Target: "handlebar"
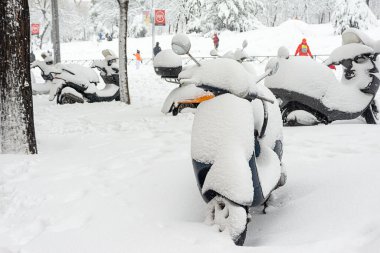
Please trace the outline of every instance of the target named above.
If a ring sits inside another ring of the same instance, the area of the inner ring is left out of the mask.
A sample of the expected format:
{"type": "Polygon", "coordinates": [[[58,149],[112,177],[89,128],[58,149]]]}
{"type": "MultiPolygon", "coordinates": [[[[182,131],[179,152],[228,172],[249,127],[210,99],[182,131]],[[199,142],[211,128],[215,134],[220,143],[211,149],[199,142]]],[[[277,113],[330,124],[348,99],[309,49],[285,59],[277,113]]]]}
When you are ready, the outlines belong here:
{"type": "Polygon", "coordinates": [[[268,103],[274,104],[274,100],[261,96],[256,93],[252,93],[248,94],[245,98],[248,100],[259,99],[263,101],[270,102],[268,103]]]}
{"type": "MultiPolygon", "coordinates": [[[[215,94],[216,95],[221,95],[227,93],[231,93],[226,90],[207,85],[200,85],[198,87],[211,92],[215,94]]],[[[251,101],[255,99],[257,99],[274,104],[274,100],[264,97],[253,92],[250,92],[244,99],[251,101]]]]}

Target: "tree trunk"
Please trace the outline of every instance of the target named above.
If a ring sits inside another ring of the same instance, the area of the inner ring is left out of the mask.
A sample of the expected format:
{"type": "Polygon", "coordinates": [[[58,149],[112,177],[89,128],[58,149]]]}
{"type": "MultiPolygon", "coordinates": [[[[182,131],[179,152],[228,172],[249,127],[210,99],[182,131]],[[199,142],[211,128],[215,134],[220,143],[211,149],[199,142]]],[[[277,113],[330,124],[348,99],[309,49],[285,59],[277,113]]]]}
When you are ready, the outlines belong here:
{"type": "Polygon", "coordinates": [[[0,145],[1,153],[12,153],[37,154],[37,149],[34,126],[33,111],[33,106],[30,71],[30,28],[28,0],[0,0],[0,41],[1,45],[0,50],[0,58],[2,62],[0,65],[0,145]]]}
{"type": "Polygon", "coordinates": [[[370,0],[366,0],[367,5],[369,6],[370,0]]]}
{"type": "Polygon", "coordinates": [[[130,98],[128,82],[127,63],[127,29],[128,25],[127,23],[127,19],[129,0],[120,0],[120,16],[119,39],[119,71],[120,93],[120,101],[129,104],[131,103],[130,98]]]}
{"type": "Polygon", "coordinates": [[[52,13],[52,38],[54,54],[54,62],[57,63],[61,62],[60,46],[60,42],[59,23],[58,4],[57,0],[53,0],[51,1],[52,13]]]}

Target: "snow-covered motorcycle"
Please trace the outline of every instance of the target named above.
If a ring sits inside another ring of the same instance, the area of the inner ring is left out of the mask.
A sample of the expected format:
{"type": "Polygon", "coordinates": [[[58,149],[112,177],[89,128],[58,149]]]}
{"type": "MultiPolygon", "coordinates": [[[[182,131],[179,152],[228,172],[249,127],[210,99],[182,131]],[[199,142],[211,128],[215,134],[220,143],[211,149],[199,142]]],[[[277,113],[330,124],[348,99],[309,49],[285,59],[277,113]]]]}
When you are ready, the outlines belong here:
{"type": "MultiPolygon", "coordinates": [[[[265,74],[260,77],[256,77],[249,72],[236,60],[228,58],[217,58],[188,68],[179,73],[178,80],[183,86],[194,85],[199,88],[219,95],[200,104],[195,115],[192,131],[191,149],[193,166],[199,189],[203,198],[209,207],[206,220],[209,224],[218,226],[219,231],[227,231],[236,245],[243,245],[246,236],[247,225],[251,218],[249,211],[250,207],[264,205],[274,189],[285,184],[286,176],[282,163],[282,123],[280,110],[273,94],[265,86],[256,84],[260,80],[274,71],[268,68],[265,74]]],[[[172,41],[172,50],[179,55],[188,54],[191,46],[190,40],[185,35],[177,34],[172,41]]]]}
{"type": "Polygon", "coordinates": [[[336,120],[348,120],[362,116],[368,124],[375,124],[378,120],[378,109],[374,99],[379,88],[380,83],[378,71],[378,56],[380,52],[380,42],[374,41],[357,29],[347,29],[342,35],[342,46],[334,50],[324,65],[312,60],[308,57],[297,57],[289,58],[289,54],[286,49],[280,48],[278,58],[270,60],[269,65],[277,64],[278,68],[272,76],[266,78],[265,84],[278,98],[282,113],[283,120],[285,125],[314,125],[320,123],[328,124],[336,120]],[[336,79],[335,75],[327,66],[331,64],[343,66],[343,75],[340,81],[336,79]]]}
{"type": "Polygon", "coordinates": [[[117,57],[111,50],[103,50],[102,53],[105,59],[100,61],[95,61],[91,67],[99,69],[101,73],[100,73],[106,85],[103,89],[98,89],[99,77],[93,69],[81,66],[77,64],[56,64],[57,67],[62,70],[61,73],[55,75],[54,77],[56,85],[50,90],[50,101],[57,97],[57,103],[59,104],[92,102],[107,102],[116,100],[116,101],[120,100],[119,83],[118,73],[119,69],[117,57]]]}

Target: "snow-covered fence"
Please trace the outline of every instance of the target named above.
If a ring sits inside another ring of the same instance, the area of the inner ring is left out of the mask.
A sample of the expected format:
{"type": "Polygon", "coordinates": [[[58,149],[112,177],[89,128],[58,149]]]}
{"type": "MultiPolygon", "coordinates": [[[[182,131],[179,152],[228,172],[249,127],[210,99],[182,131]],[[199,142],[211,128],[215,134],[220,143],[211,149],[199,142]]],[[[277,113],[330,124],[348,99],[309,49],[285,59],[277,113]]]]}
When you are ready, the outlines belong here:
{"type": "MultiPolygon", "coordinates": [[[[77,59],[73,59],[71,60],[63,60],[62,63],[65,64],[78,64],[83,66],[90,67],[93,61],[97,60],[101,60],[100,59],[84,60],[77,59]]],[[[278,56],[272,55],[266,55],[261,56],[249,56],[248,61],[251,61],[260,64],[266,63],[270,58],[276,57],[278,56]]],[[[322,63],[326,61],[329,56],[330,55],[314,55],[314,59],[322,63]]],[[[209,60],[214,58],[216,57],[210,56],[200,56],[196,57],[193,57],[200,62],[207,60],[209,60]]],[[[150,58],[143,58],[142,61],[144,65],[152,64],[152,59],[150,58]]],[[[188,57],[183,57],[183,63],[186,65],[192,62],[190,58],[188,57]]],[[[129,65],[135,62],[135,59],[128,59],[128,65],[129,65]]],[[[290,56],[293,57],[295,56],[290,56]]]]}
{"type": "MultiPolygon", "coordinates": [[[[271,58],[278,57],[274,55],[269,55],[271,56],[250,56],[248,60],[255,62],[259,64],[261,64],[267,62],[271,58]]],[[[314,54],[313,59],[319,62],[323,63],[328,59],[329,55],[315,55],[314,54]]],[[[293,55],[289,57],[297,57],[293,55]]]]}

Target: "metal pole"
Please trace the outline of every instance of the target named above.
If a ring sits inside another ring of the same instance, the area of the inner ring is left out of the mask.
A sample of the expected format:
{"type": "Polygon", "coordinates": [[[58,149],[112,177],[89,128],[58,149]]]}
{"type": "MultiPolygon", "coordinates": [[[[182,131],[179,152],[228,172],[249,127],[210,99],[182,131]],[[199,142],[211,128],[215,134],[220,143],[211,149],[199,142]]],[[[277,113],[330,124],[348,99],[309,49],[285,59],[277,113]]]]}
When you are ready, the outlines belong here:
{"type": "Polygon", "coordinates": [[[52,13],[52,39],[54,54],[54,62],[56,63],[61,62],[60,51],[60,45],[59,26],[59,19],[58,8],[58,4],[57,0],[53,0],[51,1],[52,13]]]}
{"type": "Polygon", "coordinates": [[[152,29],[152,58],[153,60],[154,56],[153,50],[155,46],[155,21],[154,4],[154,0],[152,0],[151,3],[151,17],[152,17],[151,19],[152,23],[151,21],[152,29]]]}

